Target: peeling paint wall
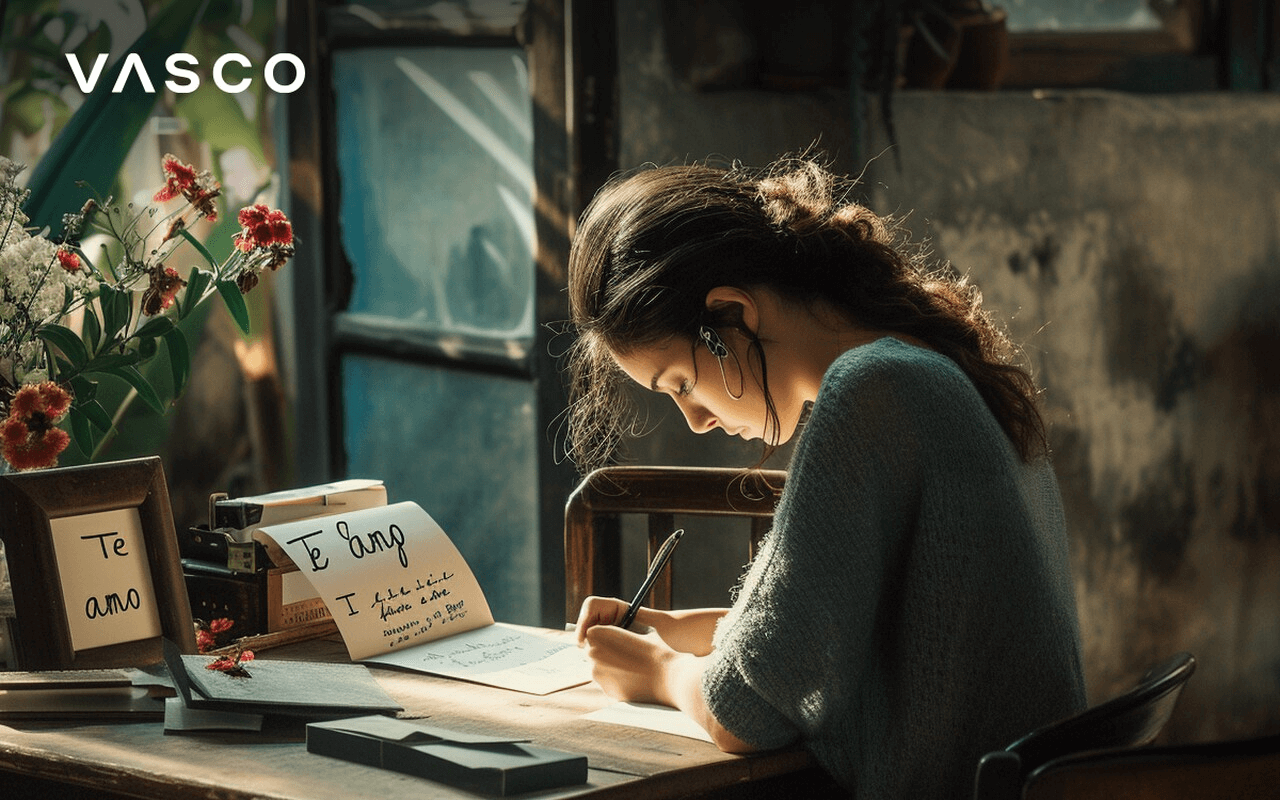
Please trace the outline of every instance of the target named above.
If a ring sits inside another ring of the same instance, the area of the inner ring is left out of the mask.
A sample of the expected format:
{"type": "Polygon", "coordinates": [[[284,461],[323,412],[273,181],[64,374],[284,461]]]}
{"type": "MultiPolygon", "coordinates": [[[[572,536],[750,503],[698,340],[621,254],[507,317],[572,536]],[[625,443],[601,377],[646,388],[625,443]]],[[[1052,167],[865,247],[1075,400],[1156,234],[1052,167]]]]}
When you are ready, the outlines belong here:
{"type": "MultiPolygon", "coordinates": [[[[1036,96],[1026,93],[907,93],[898,94],[893,105],[902,170],[888,154],[875,159],[866,173],[875,210],[903,215],[914,237],[928,239],[936,256],[971,274],[1025,349],[1041,386],[1067,514],[1086,649],[1086,672],[1093,701],[1114,696],[1165,654],[1189,649],[1199,662],[1167,733],[1174,742],[1280,730],[1280,147],[1280,97],[1243,94],[1168,96],[1083,92],[1036,96]]],[[[694,91],[668,64],[659,0],[634,0],[619,6],[621,85],[620,159],[622,167],[723,156],[758,165],[817,141],[836,158],[835,167],[855,174],[848,99],[840,92],[694,91]]],[[[656,432],[632,447],[638,462],[750,465],[759,454],[749,447],[691,434],[675,410],[655,405],[656,432]]],[[[731,557],[709,585],[731,582],[741,565],[731,557]]],[[[864,152],[884,151],[883,126],[873,124],[864,152]]]]}

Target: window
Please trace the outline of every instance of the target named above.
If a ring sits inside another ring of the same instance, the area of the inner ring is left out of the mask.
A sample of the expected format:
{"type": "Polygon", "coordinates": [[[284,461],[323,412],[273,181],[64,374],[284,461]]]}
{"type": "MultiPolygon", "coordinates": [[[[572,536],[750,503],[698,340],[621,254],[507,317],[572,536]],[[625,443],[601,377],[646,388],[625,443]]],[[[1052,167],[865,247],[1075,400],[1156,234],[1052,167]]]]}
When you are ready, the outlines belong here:
{"type": "Polygon", "coordinates": [[[1083,87],[1146,92],[1171,92],[1275,89],[1280,38],[1280,16],[1272,0],[1052,0],[1005,0],[1001,5],[1007,10],[1010,55],[1002,86],[1010,89],[1083,87]]]}
{"type": "Polygon", "coordinates": [[[294,307],[298,484],[350,477],[382,478],[392,502],[414,500],[442,525],[476,572],[497,619],[525,624],[559,623],[563,604],[563,505],[575,478],[571,465],[556,463],[550,432],[565,403],[546,328],[567,315],[561,278],[568,240],[564,166],[567,141],[563,9],[558,0],[477,0],[414,4],[385,0],[358,4],[296,2],[290,10],[290,53],[308,52],[310,96],[290,96],[288,135],[291,194],[303,268],[295,272],[294,307]]]}

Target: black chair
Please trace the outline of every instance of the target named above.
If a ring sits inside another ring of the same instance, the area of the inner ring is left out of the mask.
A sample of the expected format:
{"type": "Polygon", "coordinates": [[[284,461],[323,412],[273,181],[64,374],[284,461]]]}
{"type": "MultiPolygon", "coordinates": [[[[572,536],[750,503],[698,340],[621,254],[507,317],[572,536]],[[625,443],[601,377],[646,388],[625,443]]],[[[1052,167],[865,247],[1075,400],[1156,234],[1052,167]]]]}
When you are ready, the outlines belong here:
{"type": "Polygon", "coordinates": [[[1110,800],[1114,798],[1158,798],[1162,800],[1239,800],[1280,796],[1280,735],[1268,735],[1243,740],[1206,742],[1182,745],[1099,751],[1075,754],[1053,760],[1031,772],[1023,790],[1022,800],[1110,800]]]}
{"type": "Polygon", "coordinates": [[[986,754],[980,761],[975,779],[974,800],[1013,800],[1022,798],[1023,787],[1030,772],[1051,760],[1083,751],[1140,747],[1153,742],[1169,719],[1183,687],[1194,670],[1195,660],[1190,653],[1180,653],[1148,670],[1133,689],[1075,715],[1035,730],[1001,750],[986,754]]]}

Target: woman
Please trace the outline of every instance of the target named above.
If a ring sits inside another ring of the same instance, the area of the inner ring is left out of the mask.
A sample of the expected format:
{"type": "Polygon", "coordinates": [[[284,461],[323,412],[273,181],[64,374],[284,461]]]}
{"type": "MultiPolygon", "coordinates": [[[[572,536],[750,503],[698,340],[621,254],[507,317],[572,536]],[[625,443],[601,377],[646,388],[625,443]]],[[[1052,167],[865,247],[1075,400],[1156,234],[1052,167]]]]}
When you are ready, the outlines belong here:
{"type": "Polygon", "coordinates": [[[585,469],[604,462],[634,421],[622,413],[625,380],[671,397],[696,433],[719,430],[776,447],[803,432],[796,444],[772,530],[745,576],[732,608],[673,612],[642,609],[634,631],[615,627],[627,605],[620,599],[592,597],[585,601],[576,627],[598,683],[614,698],[668,704],[689,713],[726,752],[746,752],[802,742],[833,777],[858,798],[960,797],[969,794],[980,755],[1084,706],[1080,641],[1061,504],[1030,375],[1010,362],[1015,350],[983,310],[979,293],[959,277],[923,270],[920,251],[907,249],[887,222],[843,195],[850,187],[813,161],[790,159],[762,174],[697,166],[646,169],[604,188],[584,214],[569,259],[571,318],[579,336],[569,357],[574,398],[570,423],[572,454],[585,469]]]}

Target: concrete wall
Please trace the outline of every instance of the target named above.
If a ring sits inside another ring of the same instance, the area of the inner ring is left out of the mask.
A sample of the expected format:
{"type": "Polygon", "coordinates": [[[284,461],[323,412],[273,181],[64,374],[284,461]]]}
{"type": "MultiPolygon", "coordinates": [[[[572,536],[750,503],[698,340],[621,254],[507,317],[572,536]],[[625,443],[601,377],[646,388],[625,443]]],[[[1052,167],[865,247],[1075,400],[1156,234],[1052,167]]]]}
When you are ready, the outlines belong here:
{"type": "MultiPolygon", "coordinates": [[[[1055,459],[1067,507],[1092,700],[1102,700],[1124,689],[1151,663],[1176,650],[1191,650],[1199,663],[1168,732],[1172,741],[1224,737],[1280,729],[1280,266],[1280,97],[1249,95],[1163,96],[1081,92],[1036,96],[1024,94],[899,93],[894,104],[901,170],[887,154],[874,160],[866,177],[875,209],[909,215],[906,226],[941,258],[970,273],[1027,349],[1044,393],[1055,459]]],[[[756,165],[817,142],[835,156],[837,168],[859,173],[858,152],[880,153],[887,144],[878,124],[855,146],[844,92],[695,91],[671,66],[659,1],[620,3],[621,166],[726,156],[756,165]]],[[[641,463],[754,464],[758,452],[716,437],[694,437],[670,404],[653,408],[662,421],[631,449],[641,463]]],[[[726,556],[720,573],[695,583],[719,587],[737,576],[741,560],[726,556]]]]}

